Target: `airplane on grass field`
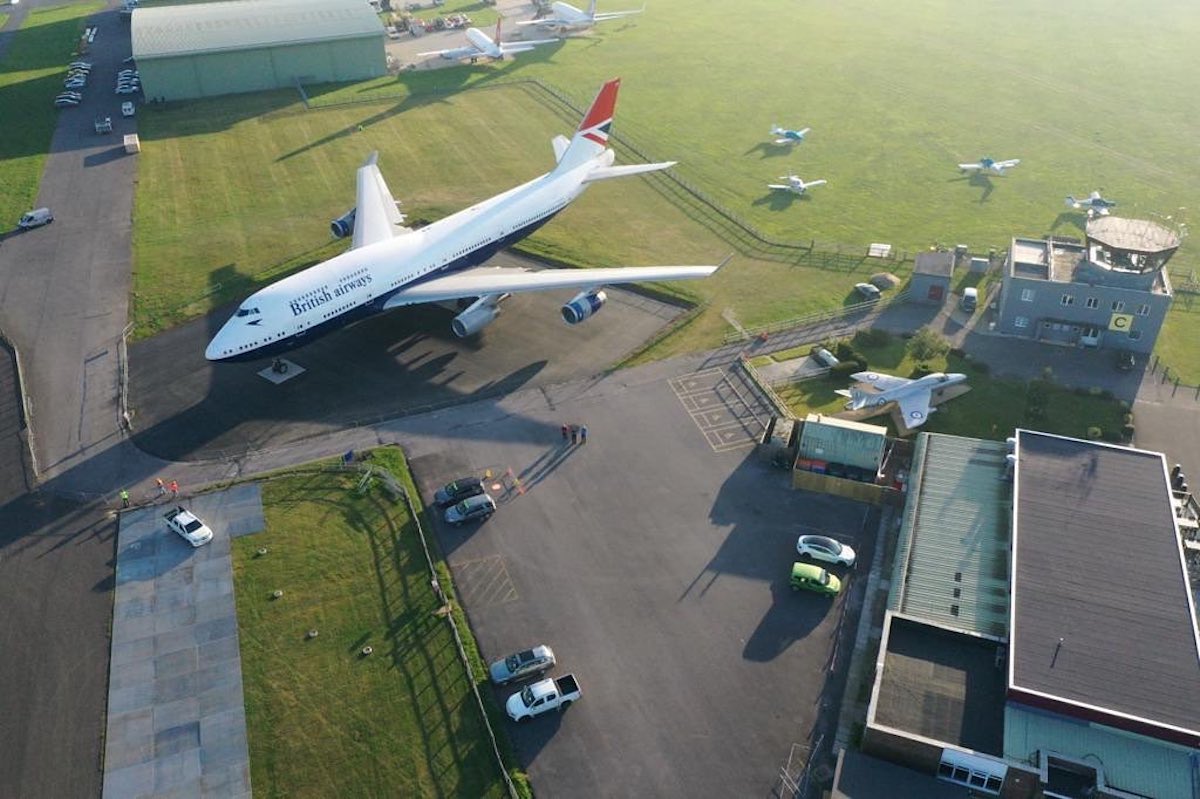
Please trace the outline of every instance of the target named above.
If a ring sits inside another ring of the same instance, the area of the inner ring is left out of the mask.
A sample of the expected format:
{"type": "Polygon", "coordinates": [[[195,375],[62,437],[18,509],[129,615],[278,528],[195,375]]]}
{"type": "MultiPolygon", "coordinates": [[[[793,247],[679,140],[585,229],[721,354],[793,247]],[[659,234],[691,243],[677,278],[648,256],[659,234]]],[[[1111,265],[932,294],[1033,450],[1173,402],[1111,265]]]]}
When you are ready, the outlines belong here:
{"type": "Polygon", "coordinates": [[[852,378],[858,384],[850,389],[837,390],[836,393],[851,399],[846,405],[847,410],[878,408],[881,413],[885,406],[893,402],[898,404],[900,418],[907,429],[913,429],[923,424],[931,413],[936,410],[931,403],[933,393],[967,381],[966,375],[959,373],[933,373],[917,379],[910,379],[866,371],[853,374],[852,378]]]}
{"type": "Polygon", "coordinates": [[[790,129],[784,129],[777,125],[772,125],[770,134],[779,137],[775,139],[774,143],[778,145],[797,144],[802,142],[807,134],[810,132],[811,128],[806,128],[798,130],[790,129]]]}
{"type": "Polygon", "coordinates": [[[1020,164],[1020,159],[995,160],[989,157],[983,157],[978,162],[972,163],[962,163],[958,164],[959,169],[964,172],[969,171],[978,171],[983,172],[990,171],[1002,176],[1007,169],[1013,168],[1020,164]]]}
{"type": "Polygon", "coordinates": [[[1103,198],[1099,191],[1094,191],[1084,198],[1077,198],[1069,194],[1066,199],[1066,204],[1078,210],[1086,210],[1089,218],[1095,215],[1105,216],[1110,214],[1110,209],[1117,206],[1116,202],[1103,198]]]}
{"type": "Polygon", "coordinates": [[[476,334],[498,317],[501,302],[512,293],[574,288],[580,292],[560,308],[565,323],[575,326],[597,313],[607,301],[602,286],[637,282],[699,279],[710,276],[718,266],[668,266],[621,268],[529,270],[478,266],[502,248],[528,236],[579,197],[591,182],[662,170],[676,162],[614,166],[615,153],[607,147],[620,81],[616,78],[604,84],[571,140],[557,135],[552,142],[557,163],[551,172],[414,231],[402,226],[404,220],[372,154],[357,172],[356,207],[330,225],[336,237],[352,236],[350,250],[272,284],[249,296],[207,345],[205,357],[214,361],[243,361],[275,356],[338,328],[392,308],[423,303],[461,302],[468,305],[451,322],[452,331],[461,338],[476,334]]]}
{"type": "Polygon", "coordinates": [[[597,0],[591,0],[586,12],[561,0],[551,4],[551,15],[538,19],[516,22],[520,26],[533,26],[560,32],[577,31],[591,28],[597,23],[626,17],[642,13],[644,9],[609,12],[596,13],[597,0]]]}
{"type": "Polygon", "coordinates": [[[505,43],[501,41],[502,19],[497,21],[494,40],[482,31],[474,27],[468,28],[465,34],[469,44],[462,47],[418,53],[418,57],[437,56],[450,60],[469,60],[472,64],[479,58],[484,57],[501,61],[505,56],[529,51],[540,45],[558,43],[558,39],[535,40],[505,43]]]}
{"type": "Polygon", "coordinates": [[[810,181],[805,181],[796,175],[779,176],[779,180],[788,181],[784,184],[767,184],[769,189],[776,190],[784,190],[799,195],[804,195],[808,189],[818,186],[826,185],[827,181],[823,179],[810,181]]]}

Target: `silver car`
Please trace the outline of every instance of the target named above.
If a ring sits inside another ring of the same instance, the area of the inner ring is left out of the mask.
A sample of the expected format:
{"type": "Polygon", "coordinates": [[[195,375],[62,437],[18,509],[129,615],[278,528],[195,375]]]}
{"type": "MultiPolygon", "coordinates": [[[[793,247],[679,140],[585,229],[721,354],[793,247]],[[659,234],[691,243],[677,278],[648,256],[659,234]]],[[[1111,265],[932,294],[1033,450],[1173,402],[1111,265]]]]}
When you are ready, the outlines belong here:
{"type": "Polygon", "coordinates": [[[483,521],[490,517],[496,510],[496,504],[490,495],[486,493],[470,497],[447,509],[444,515],[445,520],[449,525],[457,526],[473,521],[483,521]]]}
{"type": "Polygon", "coordinates": [[[817,535],[801,535],[797,542],[797,552],[800,557],[849,567],[854,565],[857,555],[851,547],[827,536],[817,535]]]}
{"type": "Polygon", "coordinates": [[[493,683],[500,685],[534,674],[543,674],[557,664],[554,653],[548,646],[540,645],[528,650],[512,654],[491,664],[489,668],[489,674],[493,683]]]}

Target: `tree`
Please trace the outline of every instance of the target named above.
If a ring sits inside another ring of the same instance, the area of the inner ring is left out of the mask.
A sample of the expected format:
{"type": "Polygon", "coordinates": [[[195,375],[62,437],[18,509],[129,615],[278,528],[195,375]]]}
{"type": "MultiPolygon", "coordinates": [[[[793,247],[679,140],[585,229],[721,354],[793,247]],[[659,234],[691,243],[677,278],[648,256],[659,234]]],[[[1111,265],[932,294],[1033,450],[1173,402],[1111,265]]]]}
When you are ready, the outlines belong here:
{"type": "Polygon", "coordinates": [[[927,361],[944,356],[950,351],[950,340],[928,327],[921,327],[909,340],[907,344],[908,353],[917,361],[927,361]]]}

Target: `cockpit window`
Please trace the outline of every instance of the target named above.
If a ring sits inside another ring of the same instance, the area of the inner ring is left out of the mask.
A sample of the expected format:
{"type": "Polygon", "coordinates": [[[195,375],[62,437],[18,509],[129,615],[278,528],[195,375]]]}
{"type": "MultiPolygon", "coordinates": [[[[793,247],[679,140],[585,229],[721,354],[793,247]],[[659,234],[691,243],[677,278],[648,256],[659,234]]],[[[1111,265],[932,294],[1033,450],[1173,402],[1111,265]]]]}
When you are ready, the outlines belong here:
{"type": "Polygon", "coordinates": [[[252,308],[239,308],[236,313],[236,317],[243,317],[254,314],[259,314],[260,312],[256,306],[252,308]]]}

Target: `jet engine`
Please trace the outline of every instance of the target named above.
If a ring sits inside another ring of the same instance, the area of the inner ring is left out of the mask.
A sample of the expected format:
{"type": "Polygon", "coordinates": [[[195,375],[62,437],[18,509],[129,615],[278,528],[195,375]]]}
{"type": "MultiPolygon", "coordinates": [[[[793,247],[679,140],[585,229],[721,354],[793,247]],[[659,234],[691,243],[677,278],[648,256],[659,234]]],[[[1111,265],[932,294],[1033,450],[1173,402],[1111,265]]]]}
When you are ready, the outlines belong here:
{"type": "Polygon", "coordinates": [[[344,238],[350,236],[353,232],[356,213],[356,208],[353,208],[342,216],[332,221],[330,226],[332,234],[335,238],[344,238]]]}
{"type": "Polygon", "coordinates": [[[592,316],[605,304],[607,297],[604,291],[592,290],[580,293],[562,307],[561,312],[563,318],[566,323],[572,325],[578,324],[592,316]]]}
{"type": "Polygon", "coordinates": [[[488,295],[478,299],[453,319],[451,325],[453,333],[460,338],[464,338],[477,334],[485,327],[496,319],[500,312],[499,303],[502,298],[495,295],[488,295]]]}

